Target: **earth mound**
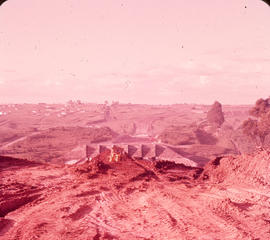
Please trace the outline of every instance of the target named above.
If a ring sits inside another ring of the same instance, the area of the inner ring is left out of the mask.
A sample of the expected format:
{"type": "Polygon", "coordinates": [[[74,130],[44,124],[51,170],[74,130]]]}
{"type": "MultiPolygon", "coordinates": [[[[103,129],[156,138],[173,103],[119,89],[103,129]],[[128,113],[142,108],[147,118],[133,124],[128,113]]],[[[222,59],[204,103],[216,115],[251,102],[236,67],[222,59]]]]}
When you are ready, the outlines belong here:
{"type": "Polygon", "coordinates": [[[257,151],[251,154],[247,154],[238,156],[233,156],[218,157],[207,163],[202,174],[201,178],[206,179],[213,183],[217,183],[236,184],[245,184],[259,188],[265,189],[266,187],[270,189],[270,177],[269,173],[270,167],[270,159],[269,152],[262,149],[258,149],[257,151]]]}
{"type": "Polygon", "coordinates": [[[121,149],[109,149],[90,161],[78,165],[62,167],[56,165],[32,162],[25,160],[0,157],[0,211],[0,240],[30,240],[39,239],[43,240],[52,239],[62,240],[119,239],[143,240],[150,239],[201,239],[242,239],[246,240],[257,239],[265,240],[270,239],[270,195],[269,162],[270,154],[266,151],[260,151],[251,155],[218,157],[209,162],[204,169],[188,167],[181,164],[163,161],[134,160],[127,157],[121,149]]]}

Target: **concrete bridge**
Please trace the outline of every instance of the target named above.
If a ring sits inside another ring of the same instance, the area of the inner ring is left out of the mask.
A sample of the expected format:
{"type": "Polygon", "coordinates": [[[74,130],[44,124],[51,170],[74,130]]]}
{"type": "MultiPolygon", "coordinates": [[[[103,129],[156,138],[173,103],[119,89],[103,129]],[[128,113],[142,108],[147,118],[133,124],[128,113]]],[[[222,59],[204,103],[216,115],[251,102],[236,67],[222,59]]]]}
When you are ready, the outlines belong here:
{"type": "Polygon", "coordinates": [[[110,143],[106,144],[96,144],[86,145],[86,158],[91,159],[101,153],[105,151],[110,150],[115,146],[116,147],[121,148],[127,153],[130,158],[137,159],[143,159],[155,161],[156,160],[162,160],[173,161],[177,163],[181,163],[189,166],[196,167],[197,163],[189,159],[184,157],[180,154],[172,147],[166,145],[153,143],[139,144],[134,143],[130,144],[115,144],[110,143]]]}

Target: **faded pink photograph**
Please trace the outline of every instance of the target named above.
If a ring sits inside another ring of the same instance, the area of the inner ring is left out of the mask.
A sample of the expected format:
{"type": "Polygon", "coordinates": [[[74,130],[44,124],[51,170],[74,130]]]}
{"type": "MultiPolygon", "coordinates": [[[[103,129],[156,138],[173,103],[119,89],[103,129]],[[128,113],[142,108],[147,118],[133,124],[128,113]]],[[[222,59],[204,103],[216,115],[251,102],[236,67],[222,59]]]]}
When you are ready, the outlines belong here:
{"type": "Polygon", "coordinates": [[[23,0],[0,0],[0,240],[232,240],[270,240],[270,14],[270,1],[252,0],[92,0],[23,0]]]}

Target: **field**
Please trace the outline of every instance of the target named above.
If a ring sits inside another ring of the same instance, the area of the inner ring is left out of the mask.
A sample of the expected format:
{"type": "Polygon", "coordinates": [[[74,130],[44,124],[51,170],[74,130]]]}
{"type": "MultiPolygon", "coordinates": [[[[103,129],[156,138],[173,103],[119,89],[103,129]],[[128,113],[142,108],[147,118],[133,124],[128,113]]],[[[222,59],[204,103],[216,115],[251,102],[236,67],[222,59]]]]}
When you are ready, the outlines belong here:
{"type": "Polygon", "coordinates": [[[99,104],[95,104],[76,102],[70,102],[66,104],[29,104],[1,105],[0,108],[0,153],[4,155],[41,161],[59,163],[63,163],[67,161],[74,160],[74,154],[69,153],[79,151],[77,158],[83,158],[85,145],[93,143],[99,143],[111,141],[126,136],[138,137],[139,139],[147,138],[154,143],[162,143],[177,146],[179,154],[196,161],[202,166],[213,157],[222,154],[233,153],[237,152],[233,143],[232,145],[232,132],[237,129],[248,116],[248,111],[251,106],[223,106],[225,121],[222,128],[217,130],[213,130],[206,120],[206,115],[211,106],[203,105],[191,105],[185,104],[167,105],[144,105],[122,104],[113,104],[109,106],[99,104]]]}

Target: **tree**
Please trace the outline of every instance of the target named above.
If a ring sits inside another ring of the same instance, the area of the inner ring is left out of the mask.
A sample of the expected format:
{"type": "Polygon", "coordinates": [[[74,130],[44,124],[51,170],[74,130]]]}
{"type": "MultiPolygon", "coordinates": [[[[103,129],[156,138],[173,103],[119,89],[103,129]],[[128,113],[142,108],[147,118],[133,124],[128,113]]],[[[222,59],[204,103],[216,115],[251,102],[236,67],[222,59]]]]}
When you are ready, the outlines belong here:
{"type": "Polygon", "coordinates": [[[208,112],[207,115],[207,119],[210,124],[215,127],[221,127],[225,120],[224,119],[224,115],[222,111],[222,105],[217,101],[215,101],[211,108],[208,112]]]}
{"type": "Polygon", "coordinates": [[[250,115],[255,116],[253,117],[259,118],[263,116],[265,114],[270,111],[270,98],[265,99],[265,100],[261,98],[257,100],[255,105],[250,111],[250,115]]]}
{"type": "Polygon", "coordinates": [[[258,135],[258,121],[250,118],[248,120],[244,121],[242,126],[243,128],[243,132],[247,135],[254,137],[254,136],[258,135]]]}
{"type": "Polygon", "coordinates": [[[242,127],[244,134],[245,134],[255,139],[259,145],[264,146],[265,140],[265,139],[270,133],[270,98],[266,98],[268,99],[261,99],[257,100],[255,105],[250,111],[250,115],[251,115],[257,119],[255,119],[249,118],[249,119],[243,122],[242,127]],[[259,142],[256,140],[259,139],[259,142]]]}

